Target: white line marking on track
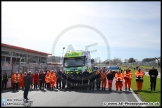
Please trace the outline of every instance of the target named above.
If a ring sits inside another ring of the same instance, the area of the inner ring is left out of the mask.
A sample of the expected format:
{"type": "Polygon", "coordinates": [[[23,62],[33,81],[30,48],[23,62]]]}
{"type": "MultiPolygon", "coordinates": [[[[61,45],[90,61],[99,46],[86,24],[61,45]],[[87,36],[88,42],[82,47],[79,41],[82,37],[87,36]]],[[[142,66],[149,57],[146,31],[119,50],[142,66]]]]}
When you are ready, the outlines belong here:
{"type": "MultiPolygon", "coordinates": [[[[134,91],[130,88],[133,95],[136,99],[138,102],[142,102],[140,98],[136,95],[134,91]]],[[[142,106],[140,107],[148,107],[144,105],[142,106]]]]}

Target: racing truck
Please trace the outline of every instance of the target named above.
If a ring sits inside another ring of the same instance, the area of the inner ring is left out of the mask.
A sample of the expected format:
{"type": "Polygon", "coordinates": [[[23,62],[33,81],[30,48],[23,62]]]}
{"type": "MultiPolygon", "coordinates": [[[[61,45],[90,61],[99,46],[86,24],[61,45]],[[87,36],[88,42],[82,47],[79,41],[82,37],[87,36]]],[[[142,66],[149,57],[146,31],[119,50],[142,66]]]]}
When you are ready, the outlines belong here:
{"type": "Polygon", "coordinates": [[[83,73],[85,70],[86,68],[89,73],[93,72],[92,71],[92,69],[91,60],[90,51],[83,51],[79,50],[81,51],[72,51],[66,52],[63,60],[63,69],[67,75],[67,73],[73,73],[75,71],[83,73]]]}

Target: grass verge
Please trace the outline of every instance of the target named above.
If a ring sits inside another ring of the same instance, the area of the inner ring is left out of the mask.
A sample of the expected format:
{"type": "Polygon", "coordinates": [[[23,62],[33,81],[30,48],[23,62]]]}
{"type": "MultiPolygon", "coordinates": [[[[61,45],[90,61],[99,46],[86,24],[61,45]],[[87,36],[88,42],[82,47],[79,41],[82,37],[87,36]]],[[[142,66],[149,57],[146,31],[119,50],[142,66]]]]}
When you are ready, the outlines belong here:
{"type": "MultiPolygon", "coordinates": [[[[132,74],[132,80],[131,87],[141,100],[147,102],[159,102],[161,106],[161,85],[160,81],[161,83],[161,78],[157,78],[156,86],[156,90],[154,91],[150,91],[150,77],[145,75],[144,78],[143,86],[141,91],[135,91],[137,90],[136,88],[135,73],[136,70],[132,69],[131,68],[132,74]]],[[[122,69],[125,69],[125,67],[123,68],[122,66],[122,69]]]]}

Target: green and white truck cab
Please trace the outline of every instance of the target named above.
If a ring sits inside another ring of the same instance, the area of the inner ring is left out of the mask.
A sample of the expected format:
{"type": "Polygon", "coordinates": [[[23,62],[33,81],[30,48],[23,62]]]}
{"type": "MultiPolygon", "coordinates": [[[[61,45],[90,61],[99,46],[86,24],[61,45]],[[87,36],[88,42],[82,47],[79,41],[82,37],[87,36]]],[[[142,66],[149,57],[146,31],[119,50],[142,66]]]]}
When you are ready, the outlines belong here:
{"type": "Polygon", "coordinates": [[[91,61],[90,51],[68,51],[70,52],[66,52],[65,55],[63,62],[63,70],[67,73],[65,74],[72,73],[75,71],[77,72],[75,73],[82,72],[82,74],[85,70],[86,68],[88,72],[92,72],[91,61]]]}

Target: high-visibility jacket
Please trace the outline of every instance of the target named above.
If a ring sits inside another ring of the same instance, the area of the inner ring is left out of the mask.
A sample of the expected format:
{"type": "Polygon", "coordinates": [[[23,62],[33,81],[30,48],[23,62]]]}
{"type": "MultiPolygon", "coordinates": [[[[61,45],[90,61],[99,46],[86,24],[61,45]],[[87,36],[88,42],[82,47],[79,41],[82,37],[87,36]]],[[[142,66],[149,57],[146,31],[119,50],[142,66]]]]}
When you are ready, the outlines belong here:
{"type": "Polygon", "coordinates": [[[20,81],[21,83],[24,82],[24,74],[20,74],[20,81]]]}
{"type": "Polygon", "coordinates": [[[15,83],[21,82],[20,81],[20,75],[19,74],[15,74],[13,78],[14,82],[15,83]]]}
{"type": "Polygon", "coordinates": [[[131,80],[132,78],[132,74],[130,72],[126,72],[125,70],[124,75],[124,79],[127,80],[131,80]]]}
{"type": "Polygon", "coordinates": [[[15,73],[11,75],[11,82],[14,83],[14,79],[15,73]]]}
{"type": "Polygon", "coordinates": [[[2,76],[2,82],[7,82],[8,80],[8,76],[6,75],[7,76],[2,76]]]}
{"type": "Polygon", "coordinates": [[[101,72],[101,77],[102,81],[104,79],[106,79],[107,75],[107,73],[105,72],[101,72]]]}
{"type": "Polygon", "coordinates": [[[118,79],[123,80],[123,76],[122,73],[116,73],[115,76],[116,81],[120,80],[118,79]]]}
{"type": "Polygon", "coordinates": [[[141,76],[139,77],[144,77],[144,72],[140,71],[136,71],[135,74],[136,77],[141,76]]]}
{"type": "Polygon", "coordinates": [[[46,83],[50,83],[50,75],[48,73],[45,77],[45,81],[46,83]]]}
{"type": "Polygon", "coordinates": [[[56,81],[57,77],[56,79],[56,74],[55,73],[51,73],[50,76],[50,81],[52,82],[56,81]]]}

